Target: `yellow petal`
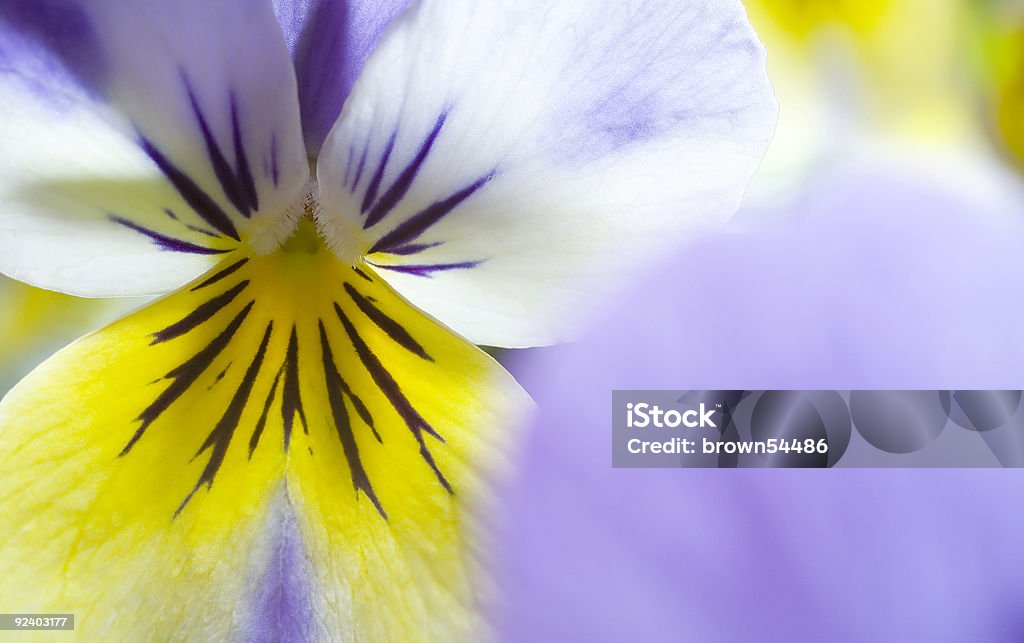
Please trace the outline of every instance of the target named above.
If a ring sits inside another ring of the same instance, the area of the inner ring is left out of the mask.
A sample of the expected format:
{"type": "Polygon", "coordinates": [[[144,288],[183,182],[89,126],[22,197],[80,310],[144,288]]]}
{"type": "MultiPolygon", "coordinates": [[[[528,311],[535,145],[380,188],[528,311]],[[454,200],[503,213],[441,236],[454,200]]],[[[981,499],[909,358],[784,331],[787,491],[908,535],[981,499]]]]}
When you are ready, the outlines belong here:
{"type": "Polygon", "coordinates": [[[369,270],[353,269],[316,247],[262,257],[233,254],[204,278],[58,353],[21,383],[0,404],[0,510],[8,522],[0,541],[0,602],[8,612],[76,612],[78,630],[88,637],[206,639],[241,635],[259,615],[252,613],[277,543],[272,535],[286,516],[294,516],[308,573],[310,632],[330,639],[401,640],[468,635],[476,625],[472,607],[475,586],[469,561],[467,505],[486,486],[481,475],[499,464],[506,429],[526,403],[525,394],[492,359],[404,301],[369,270]]]}

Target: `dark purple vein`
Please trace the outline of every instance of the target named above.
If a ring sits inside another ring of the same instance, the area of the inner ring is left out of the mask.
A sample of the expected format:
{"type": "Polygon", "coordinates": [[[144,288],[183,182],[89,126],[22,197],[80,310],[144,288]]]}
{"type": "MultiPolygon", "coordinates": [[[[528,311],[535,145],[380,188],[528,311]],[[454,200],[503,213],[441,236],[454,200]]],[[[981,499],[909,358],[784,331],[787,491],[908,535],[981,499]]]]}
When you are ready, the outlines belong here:
{"type": "Polygon", "coordinates": [[[177,322],[153,334],[154,338],[152,345],[158,344],[183,335],[205,322],[235,299],[249,284],[249,280],[244,280],[227,291],[205,302],[197,307],[190,313],[177,322]]]}
{"type": "Polygon", "coordinates": [[[164,156],[162,152],[145,137],[140,136],[140,145],[168,179],[186,202],[200,217],[215,229],[236,240],[240,239],[237,230],[229,217],[206,192],[201,189],[192,179],[164,156]]]}
{"type": "Polygon", "coordinates": [[[393,133],[386,146],[375,173],[372,178],[367,188],[361,207],[361,213],[365,214],[372,204],[376,199],[378,190],[395,143],[397,133],[393,133]]]}
{"type": "Polygon", "coordinates": [[[324,324],[320,320],[319,327],[326,387],[336,429],[348,463],[353,484],[356,491],[363,491],[383,518],[387,519],[387,515],[378,499],[362,463],[349,416],[345,407],[341,377],[337,369],[324,324]]]}
{"type": "Polygon", "coordinates": [[[250,260],[247,258],[243,258],[216,273],[191,289],[194,292],[218,282],[237,271],[250,260]]]}
{"type": "Polygon", "coordinates": [[[119,216],[108,214],[109,219],[116,223],[148,237],[163,249],[176,252],[192,254],[209,255],[224,254],[231,251],[206,247],[164,235],[119,216]]]}
{"type": "Polygon", "coordinates": [[[190,388],[207,369],[216,357],[226,348],[253,307],[254,302],[249,302],[245,307],[216,338],[192,357],[165,375],[163,379],[172,379],[171,384],[137,418],[142,424],[119,455],[127,454],[152,423],[190,388]]]}
{"type": "Polygon", "coordinates": [[[343,288],[361,311],[390,338],[405,349],[423,359],[431,362],[435,361],[401,324],[383,312],[354,288],[351,284],[346,282],[343,288]]]}
{"type": "Polygon", "coordinates": [[[269,322],[257,353],[245,374],[226,411],[197,452],[195,458],[212,447],[210,457],[199,479],[194,487],[175,512],[174,517],[178,516],[201,486],[205,484],[209,490],[222,464],[228,448],[240,421],[253,389],[263,363],[273,330],[273,322],[269,322]]]}
{"type": "Polygon", "coordinates": [[[359,358],[378,387],[401,417],[420,445],[420,455],[433,471],[439,482],[449,494],[454,494],[453,489],[438,467],[425,441],[423,434],[426,433],[442,442],[445,440],[430,426],[409,401],[394,378],[360,336],[340,307],[336,302],[334,308],[359,358]]]}
{"type": "Polygon", "coordinates": [[[370,253],[383,252],[389,252],[392,248],[408,244],[416,240],[429,229],[490,181],[495,176],[493,172],[478,179],[473,183],[445,199],[434,203],[418,213],[410,217],[378,240],[370,249],[370,253]]]}
{"type": "Polygon", "coordinates": [[[421,144],[419,149],[414,157],[398,176],[391,186],[372,207],[363,225],[364,229],[368,228],[376,224],[388,214],[404,197],[423,164],[446,121],[447,113],[442,113],[438,118],[434,127],[421,144]]]}

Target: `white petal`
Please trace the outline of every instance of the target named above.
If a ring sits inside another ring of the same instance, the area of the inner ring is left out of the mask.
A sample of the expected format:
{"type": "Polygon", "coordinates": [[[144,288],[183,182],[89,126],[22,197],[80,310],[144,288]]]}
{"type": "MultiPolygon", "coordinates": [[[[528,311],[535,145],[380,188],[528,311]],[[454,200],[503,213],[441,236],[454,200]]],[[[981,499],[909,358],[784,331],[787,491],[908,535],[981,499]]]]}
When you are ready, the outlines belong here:
{"type": "Polygon", "coordinates": [[[34,285],[90,296],[155,293],[174,288],[214,264],[218,252],[232,249],[242,240],[273,234],[281,213],[304,183],[308,168],[302,143],[294,74],[283,38],[269,4],[229,0],[146,3],[120,1],[11,3],[0,1],[0,146],[0,271],[34,285]]]}
{"type": "Polygon", "coordinates": [[[765,71],[764,53],[738,2],[518,1],[426,0],[406,13],[370,58],[323,150],[318,171],[324,206],[320,224],[337,252],[349,258],[364,255],[405,296],[475,342],[507,346],[542,344],[562,339],[593,296],[697,227],[719,222],[733,213],[770,137],[778,110],[765,71]]]}

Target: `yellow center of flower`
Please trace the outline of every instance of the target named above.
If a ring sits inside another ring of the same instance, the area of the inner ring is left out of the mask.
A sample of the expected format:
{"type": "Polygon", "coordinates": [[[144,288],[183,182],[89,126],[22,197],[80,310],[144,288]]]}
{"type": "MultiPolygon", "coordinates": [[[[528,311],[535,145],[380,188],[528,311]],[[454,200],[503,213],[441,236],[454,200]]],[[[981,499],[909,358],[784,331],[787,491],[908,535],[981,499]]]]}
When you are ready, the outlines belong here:
{"type": "Polygon", "coordinates": [[[200,487],[213,488],[225,467],[241,464],[267,449],[299,452],[301,458],[326,458],[331,467],[346,462],[351,484],[385,518],[388,511],[377,490],[381,485],[431,484],[448,494],[455,492],[442,458],[435,457],[435,450],[445,450],[450,412],[436,413],[450,404],[443,391],[467,391],[464,382],[478,380],[485,368],[473,348],[418,312],[367,268],[352,267],[327,250],[311,219],[303,216],[292,235],[274,254],[233,254],[206,277],[170,297],[158,310],[175,312],[147,322],[152,343],[137,380],[139,394],[129,409],[137,427],[120,454],[125,459],[171,432],[191,444],[193,452],[179,464],[190,469],[196,461],[205,463],[191,474],[191,488],[182,497],[175,513],[183,512],[200,487]]]}
{"type": "Polygon", "coordinates": [[[295,230],[292,234],[281,246],[282,251],[290,253],[297,253],[316,254],[325,248],[314,221],[308,217],[302,217],[296,226],[295,230]]]}

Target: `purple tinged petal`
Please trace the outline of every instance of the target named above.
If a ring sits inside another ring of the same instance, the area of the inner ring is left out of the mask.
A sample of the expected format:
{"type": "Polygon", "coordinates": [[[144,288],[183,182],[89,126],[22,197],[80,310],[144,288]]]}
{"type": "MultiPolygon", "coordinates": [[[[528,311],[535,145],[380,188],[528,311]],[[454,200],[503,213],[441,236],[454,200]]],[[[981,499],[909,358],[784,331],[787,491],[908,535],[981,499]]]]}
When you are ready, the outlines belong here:
{"type": "MultiPolygon", "coordinates": [[[[551,129],[547,133],[565,163],[582,165],[625,148],[658,139],[685,128],[697,131],[711,121],[733,122],[742,117],[753,97],[749,74],[763,65],[765,52],[750,30],[743,15],[733,13],[727,3],[702,1],[682,3],[637,1],[616,3],[615,12],[630,14],[630,24],[644,27],[621,30],[600,25],[587,34],[587,47],[604,55],[567,71],[563,83],[575,89],[573,100],[566,100],[552,115],[551,129]]],[[[618,16],[607,21],[608,26],[616,25],[618,16]]]]}
{"type": "Polygon", "coordinates": [[[516,479],[503,492],[494,567],[503,599],[492,612],[503,640],[673,640],[1019,640],[1024,628],[1015,601],[1024,586],[1024,559],[1019,554],[1024,518],[1014,509],[1024,488],[1024,473],[1013,471],[911,470],[756,471],[615,470],[610,467],[608,397],[610,389],[835,388],[1020,388],[1024,377],[1024,338],[1019,329],[1024,306],[1017,292],[1024,269],[1024,231],[1014,217],[929,185],[901,185],[887,176],[850,177],[807,195],[792,218],[775,228],[710,238],[693,244],[672,263],[629,290],[582,343],[519,355],[511,368],[543,409],[525,448],[516,479]]]}
{"type": "Polygon", "coordinates": [[[270,554],[261,578],[254,589],[248,609],[249,618],[245,627],[244,640],[254,642],[271,642],[280,643],[315,640],[316,624],[312,599],[313,585],[311,580],[313,575],[303,547],[301,536],[294,512],[284,493],[276,501],[267,527],[270,531],[267,544],[270,554]]]}
{"type": "MultiPolygon", "coordinates": [[[[450,0],[418,3],[391,26],[349,98],[317,161],[317,175],[325,206],[318,216],[334,246],[344,247],[343,230],[360,224],[367,254],[385,253],[414,244],[446,243],[417,258],[416,265],[453,264],[487,258],[482,270],[434,272],[434,279],[393,279],[403,295],[473,342],[503,346],[543,345],[573,337],[577,320],[604,288],[591,281],[596,255],[604,273],[621,278],[691,230],[722,221],[732,214],[771,136],[778,109],[765,70],[765,53],[738,0],[694,0],[683,3],[610,0],[531,4],[450,0]],[[392,207],[385,217],[359,215],[403,175],[426,147],[442,113],[444,124],[403,198],[380,201],[392,207]],[[355,188],[344,179],[358,174],[359,151],[366,140],[371,143],[361,181],[355,188]],[[376,192],[372,178],[390,149],[390,163],[376,192]],[[456,289],[476,292],[472,307],[457,304],[456,289]],[[535,263],[543,256],[557,257],[538,279],[535,263]],[[485,188],[469,195],[480,177],[490,177],[485,188]],[[400,100],[414,86],[416,100],[400,100]]],[[[378,263],[403,263],[396,257],[378,263]]]]}
{"type": "Polygon", "coordinates": [[[27,66],[25,57],[34,58],[37,66],[49,67],[47,77],[53,77],[58,87],[70,83],[93,95],[99,92],[106,72],[106,60],[101,44],[86,12],[78,4],[51,0],[0,0],[0,74],[14,72],[27,66]],[[39,59],[43,51],[49,60],[39,59]]]}
{"type": "Polygon", "coordinates": [[[340,113],[343,105],[364,64],[390,23],[410,4],[412,0],[275,0],[275,11],[296,67],[304,135],[310,157],[318,154],[321,144],[340,113]]]}

